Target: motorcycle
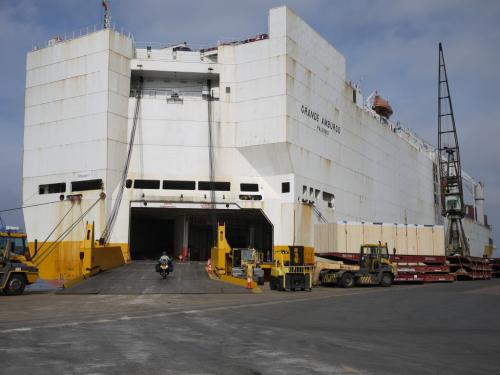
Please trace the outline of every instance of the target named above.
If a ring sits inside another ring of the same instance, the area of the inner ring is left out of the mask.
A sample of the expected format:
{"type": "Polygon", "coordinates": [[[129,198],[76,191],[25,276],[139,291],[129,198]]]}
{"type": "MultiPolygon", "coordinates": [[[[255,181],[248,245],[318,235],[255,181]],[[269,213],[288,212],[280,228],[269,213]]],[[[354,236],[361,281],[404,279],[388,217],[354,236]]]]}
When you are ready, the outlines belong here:
{"type": "Polygon", "coordinates": [[[167,276],[170,272],[169,266],[169,262],[165,261],[161,261],[159,265],[160,273],[163,279],[166,279],[167,276]]]}
{"type": "Polygon", "coordinates": [[[173,272],[174,270],[174,266],[172,260],[168,258],[163,258],[163,257],[155,264],[155,268],[156,272],[160,273],[163,279],[166,279],[167,275],[173,272]]]}

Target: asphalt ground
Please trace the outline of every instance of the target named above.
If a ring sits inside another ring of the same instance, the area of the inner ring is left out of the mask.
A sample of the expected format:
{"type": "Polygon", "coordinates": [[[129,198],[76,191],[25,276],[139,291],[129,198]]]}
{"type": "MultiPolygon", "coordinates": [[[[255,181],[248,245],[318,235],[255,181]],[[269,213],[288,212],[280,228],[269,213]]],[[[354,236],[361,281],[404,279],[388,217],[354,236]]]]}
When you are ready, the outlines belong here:
{"type": "Polygon", "coordinates": [[[266,289],[260,294],[152,294],[124,295],[35,293],[14,297],[0,296],[0,374],[337,374],[500,374],[500,279],[488,281],[460,282],[448,284],[402,285],[387,288],[369,287],[348,289],[332,288],[317,288],[310,292],[272,292],[266,289]]]}

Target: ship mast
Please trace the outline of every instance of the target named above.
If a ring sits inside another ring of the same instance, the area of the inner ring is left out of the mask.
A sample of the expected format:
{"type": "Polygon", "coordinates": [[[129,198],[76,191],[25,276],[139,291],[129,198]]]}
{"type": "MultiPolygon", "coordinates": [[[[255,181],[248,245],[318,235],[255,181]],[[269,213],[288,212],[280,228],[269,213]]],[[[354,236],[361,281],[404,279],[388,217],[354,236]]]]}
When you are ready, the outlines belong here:
{"type": "Polygon", "coordinates": [[[104,10],[103,21],[103,28],[105,29],[109,29],[111,24],[111,17],[110,12],[109,1],[107,0],[102,0],[102,6],[104,10]]]}
{"type": "Polygon", "coordinates": [[[460,153],[451,98],[445,64],[443,51],[441,43],[439,43],[439,63],[438,86],[438,159],[440,175],[441,199],[442,215],[447,218],[447,226],[445,242],[446,255],[459,255],[466,256],[470,255],[469,245],[463,227],[462,220],[465,215],[465,211],[461,170],[460,153]]]}

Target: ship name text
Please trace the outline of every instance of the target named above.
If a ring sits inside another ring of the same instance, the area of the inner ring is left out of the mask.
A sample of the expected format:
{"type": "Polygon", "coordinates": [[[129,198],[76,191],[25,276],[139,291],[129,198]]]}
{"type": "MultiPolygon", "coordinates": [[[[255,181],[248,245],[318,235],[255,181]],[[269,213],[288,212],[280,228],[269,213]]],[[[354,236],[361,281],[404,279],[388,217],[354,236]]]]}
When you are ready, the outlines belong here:
{"type": "Polygon", "coordinates": [[[319,113],[304,105],[301,105],[301,113],[305,116],[311,119],[317,123],[317,130],[323,134],[327,136],[331,133],[341,134],[341,130],[340,126],[333,121],[325,117],[320,115],[319,113]]]}

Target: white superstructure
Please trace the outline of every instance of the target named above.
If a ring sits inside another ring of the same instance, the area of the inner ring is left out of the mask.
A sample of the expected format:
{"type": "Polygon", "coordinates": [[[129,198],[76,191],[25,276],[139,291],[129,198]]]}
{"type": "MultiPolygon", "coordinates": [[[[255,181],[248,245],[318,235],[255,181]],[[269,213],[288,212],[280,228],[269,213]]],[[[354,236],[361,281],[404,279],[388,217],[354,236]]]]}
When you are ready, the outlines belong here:
{"type": "MultiPolygon", "coordinates": [[[[95,221],[97,233],[101,233],[111,212],[124,165],[137,103],[136,90],[142,76],[143,82],[134,146],[125,190],[111,238],[111,243],[130,244],[131,255],[168,248],[177,253],[188,248],[193,256],[203,259],[213,242],[210,185],[215,180],[216,217],[234,224],[232,240],[243,245],[253,244],[266,251],[273,245],[291,244],[314,246],[314,224],[347,220],[426,224],[441,224],[439,213],[439,187],[434,150],[409,131],[380,117],[367,107],[359,89],[347,80],[345,59],[338,51],[287,7],[270,9],[268,33],[247,41],[224,44],[206,50],[192,51],[184,44],[160,48],[138,48],[131,39],[113,30],[101,30],[70,41],[56,41],[53,45],[29,53],[27,65],[23,198],[25,205],[53,201],[61,195],[83,194],[82,206],[63,219],[72,203],[67,201],[25,210],[26,227],[31,239],[43,240],[62,218],[63,223],[53,236],[52,240],[99,197],[101,182],[107,198],[88,214],[85,220],[95,221]],[[212,151],[212,169],[209,156],[212,151]]],[[[465,220],[475,255],[481,255],[492,234],[481,215],[481,220],[465,220]]],[[[80,225],[68,239],[77,240],[82,236],[80,225]]],[[[482,200],[477,212],[483,213],[482,200]]]]}

